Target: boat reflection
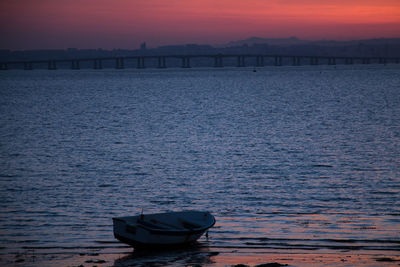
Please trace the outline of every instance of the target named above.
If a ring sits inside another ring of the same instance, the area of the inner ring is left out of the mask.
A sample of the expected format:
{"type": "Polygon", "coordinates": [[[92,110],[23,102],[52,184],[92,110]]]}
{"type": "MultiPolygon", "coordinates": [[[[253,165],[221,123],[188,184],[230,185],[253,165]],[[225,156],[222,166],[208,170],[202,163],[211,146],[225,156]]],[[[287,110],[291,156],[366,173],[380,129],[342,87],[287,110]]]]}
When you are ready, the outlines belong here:
{"type": "Polygon", "coordinates": [[[131,253],[125,256],[114,261],[114,266],[148,266],[169,265],[184,266],[193,265],[197,265],[214,264],[212,257],[218,255],[218,252],[212,252],[206,247],[201,246],[198,242],[189,246],[168,249],[164,249],[160,251],[148,250],[135,250],[131,253]]]}

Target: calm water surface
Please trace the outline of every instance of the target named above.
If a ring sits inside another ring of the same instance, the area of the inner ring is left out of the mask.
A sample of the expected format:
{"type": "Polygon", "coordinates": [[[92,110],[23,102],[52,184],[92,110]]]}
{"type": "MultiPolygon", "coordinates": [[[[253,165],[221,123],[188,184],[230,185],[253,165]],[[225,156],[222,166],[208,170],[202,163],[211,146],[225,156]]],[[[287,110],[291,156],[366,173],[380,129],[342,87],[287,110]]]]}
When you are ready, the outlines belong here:
{"type": "Polygon", "coordinates": [[[248,68],[203,69],[131,70],[65,70],[3,71],[0,75],[0,253],[4,255],[31,249],[53,251],[118,248],[125,250],[129,249],[113,238],[111,217],[138,213],[143,209],[145,213],[188,209],[209,210],[217,217],[217,224],[210,232],[208,241],[203,236],[199,243],[212,247],[235,247],[277,249],[350,249],[392,251],[400,251],[400,68],[395,66],[303,67],[262,68],[255,72],[248,68]]]}

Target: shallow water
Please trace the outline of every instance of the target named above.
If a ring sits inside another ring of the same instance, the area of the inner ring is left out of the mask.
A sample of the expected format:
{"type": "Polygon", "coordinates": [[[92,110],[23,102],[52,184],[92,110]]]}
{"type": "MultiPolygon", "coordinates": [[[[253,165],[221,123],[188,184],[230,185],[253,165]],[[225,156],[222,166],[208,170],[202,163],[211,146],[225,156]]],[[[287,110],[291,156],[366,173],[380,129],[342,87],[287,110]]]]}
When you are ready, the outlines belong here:
{"type": "Polygon", "coordinates": [[[253,72],[251,68],[139,70],[66,70],[2,71],[0,78],[0,255],[19,253],[30,250],[53,252],[114,249],[127,250],[126,246],[115,240],[112,233],[112,217],[133,214],[188,209],[209,210],[216,216],[217,224],[209,231],[209,239],[202,237],[199,244],[211,247],[284,249],[400,251],[400,68],[396,66],[370,66],[269,67],[253,72]]]}

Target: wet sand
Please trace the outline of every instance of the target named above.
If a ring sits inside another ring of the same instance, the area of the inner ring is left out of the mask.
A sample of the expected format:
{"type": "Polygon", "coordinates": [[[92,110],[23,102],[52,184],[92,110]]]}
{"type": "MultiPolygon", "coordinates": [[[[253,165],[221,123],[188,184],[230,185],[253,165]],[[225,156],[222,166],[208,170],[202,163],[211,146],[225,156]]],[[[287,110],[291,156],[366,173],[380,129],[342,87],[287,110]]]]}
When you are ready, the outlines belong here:
{"type": "Polygon", "coordinates": [[[106,252],[98,253],[94,252],[76,253],[59,253],[47,254],[43,252],[39,253],[32,251],[22,254],[14,255],[7,257],[1,259],[0,264],[6,266],[69,266],[80,267],[84,266],[99,267],[112,266],[116,267],[135,266],[210,266],[214,267],[225,266],[294,266],[369,266],[400,266],[400,255],[395,251],[389,251],[383,254],[382,251],[327,251],[277,250],[248,249],[242,248],[218,248],[198,247],[200,248],[181,249],[165,251],[135,251],[127,250],[123,252],[106,252]]]}

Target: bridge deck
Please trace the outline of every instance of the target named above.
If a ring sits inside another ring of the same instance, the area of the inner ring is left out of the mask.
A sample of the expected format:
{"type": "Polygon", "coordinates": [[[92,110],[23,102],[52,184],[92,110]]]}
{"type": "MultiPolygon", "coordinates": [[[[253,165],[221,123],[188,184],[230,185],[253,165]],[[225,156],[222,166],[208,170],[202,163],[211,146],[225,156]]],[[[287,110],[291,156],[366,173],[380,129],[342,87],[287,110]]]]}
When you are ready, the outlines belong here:
{"type": "MultiPolygon", "coordinates": [[[[114,62],[115,69],[122,69],[126,67],[125,62],[135,62],[132,67],[141,68],[146,68],[146,62],[155,61],[155,66],[159,68],[167,68],[167,62],[173,60],[180,60],[182,68],[188,68],[192,67],[191,62],[198,59],[211,59],[215,63],[210,67],[223,67],[225,62],[232,59],[237,62],[236,66],[241,67],[249,66],[260,67],[268,65],[282,66],[283,65],[292,65],[296,66],[303,65],[318,65],[326,64],[330,65],[343,64],[369,64],[373,63],[384,64],[391,63],[400,64],[400,58],[396,57],[379,57],[323,56],[301,55],[286,55],[264,54],[206,54],[202,55],[142,55],[114,57],[86,58],[50,59],[42,60],[12,61],[0,62],[0,70],[8,70],[11,66],[15,68],[22,68],[26,70],[32,70],[34,65],[47,64],[47,68],[52,70],[57,68],[57,64],[70,63],[71,69],[81,69],[81,62],[92,62],[93,69],[102,69],[105,62],[114,62]],[[248,64],[247,60],[252,60],[253,64],[248,64]]],[[[231,61],[230,66],[233,66],[231,61]]],[[[177,65],[175,61],[174,66],[177,65]]]]}

